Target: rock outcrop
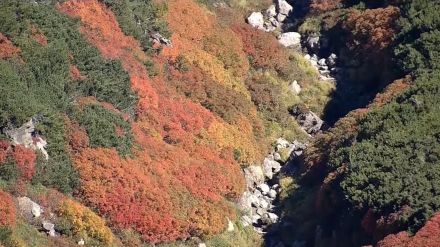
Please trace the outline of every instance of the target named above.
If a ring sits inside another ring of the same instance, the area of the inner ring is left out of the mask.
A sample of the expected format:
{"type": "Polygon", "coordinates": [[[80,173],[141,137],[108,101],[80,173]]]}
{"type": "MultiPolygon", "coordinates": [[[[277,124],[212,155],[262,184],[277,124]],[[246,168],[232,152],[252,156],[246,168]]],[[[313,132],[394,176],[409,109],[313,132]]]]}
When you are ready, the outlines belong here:
{"type": "Polygon", "coordinates": [[[285,32],[287,33],[282,33],[278,38],[279,42],[284,46],[290,48],[301,48],[301,36],[299,33],[295,32],[285,32]]]}
{"type": "Polygon", "coordinates": [[[244,169],[245,179],[246,179],[247,189],[240,198],[239,207],[243,214],[241,218],[241,221],[244,226],[248,226],[252,225],[257,232],[264,233],[266,228],[270,225],[278,222],[279,216],[276,211],[276,203],[280,188],[279,184],[277,182],[277,177],[281,172],[282,168],[286,165],[288,161],[302,154],[302,150],[306,149],[306,145],[297,141],[292,143],[280,137],[275,144],[275,148],[264,160],[262,166],[254,165],[248,167],[244,169]],[[287,160],[282,161],[280,152],[286,152],[288,157],[287,160]]]}
{"type": "Polygon", "coordinates": [[[271,5],[266,11],[260,12],[253,12],[247,19],[248,24],[249,24],[255,28],[268,32],[272,32],[276,30],[281,28],[282,25],[286,20],[294,8],[288,3],[284,0],[277,0],[275,4],[271,5]]]}

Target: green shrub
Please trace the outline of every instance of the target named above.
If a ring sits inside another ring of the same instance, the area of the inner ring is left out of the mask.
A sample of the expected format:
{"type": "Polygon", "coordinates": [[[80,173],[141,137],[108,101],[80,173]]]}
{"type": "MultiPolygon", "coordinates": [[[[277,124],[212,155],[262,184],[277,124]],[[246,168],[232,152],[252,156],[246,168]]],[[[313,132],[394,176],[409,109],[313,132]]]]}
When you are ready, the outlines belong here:
{"type": "Polygon", "coordinates": [[[125,121],[121,116],[116,113],[97,105],[89,105],[80,110],[78,109],[74,110],[73,117],[87,132],[90,142],[90,146],[95,148],[99,147],[112,148],[116,148],[121,155],[126,155],[130,154],[133,140],[130,124],[125,121]]]}

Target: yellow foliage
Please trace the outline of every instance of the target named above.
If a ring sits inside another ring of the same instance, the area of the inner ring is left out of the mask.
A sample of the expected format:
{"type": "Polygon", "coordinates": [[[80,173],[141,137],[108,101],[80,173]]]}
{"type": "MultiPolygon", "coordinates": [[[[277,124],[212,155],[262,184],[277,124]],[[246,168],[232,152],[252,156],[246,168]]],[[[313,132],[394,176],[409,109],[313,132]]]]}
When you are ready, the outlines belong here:
{"type": "Polygon", "coordinates": [[[70,199],[65,199],[61,204],[57,212],[60,217],[67,221],[70,225],[74,234],[85,238],[89,237],[97,240],[103,243],[107,246],[112,246],[115,242],[115,238],[112,232],[106,225],[104,220],[88,208],[70,199]]]}
{"type": "Polygon", "coordinates": [[[250,95],[246,88],[244,84],[240,79],[235,77],[227,70],[225,68],[224,64],[216,57],[202,50],[198,49],[195,49],[187,53],[183,56],[193,65],[198,67],[208,75],[212,79],[237,91],[243,94],[246,98],[250,99],[250,95]]]}
{"type": "Polygon", "coordinates": [[[251,164],[259,161],[262,159],[261,148],[261,143],[257,143],[253,135],[252,127],[248,120],[241,116],[238,120],[237,124],[233,125],[223,123],[215,121],[209,127],[207,131],[208,140],[216,145],[221,149],[231,149],[240,151],[240,158],[239,162],[244,163],[251,164]]]}

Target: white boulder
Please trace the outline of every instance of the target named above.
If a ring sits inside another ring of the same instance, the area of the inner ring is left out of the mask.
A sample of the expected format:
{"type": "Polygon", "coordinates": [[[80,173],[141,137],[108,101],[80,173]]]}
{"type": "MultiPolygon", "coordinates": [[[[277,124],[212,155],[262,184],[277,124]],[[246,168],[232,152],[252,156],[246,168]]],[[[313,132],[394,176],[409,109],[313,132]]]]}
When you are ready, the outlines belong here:
{"type": "Polygon", "coordinates": [[[264,184],[260,184],[258,187],[261,191],[263,195],[267,194],[270,190],[270,188],[267,184],[263,183],[264,184]]]}
{"type": "Polygon", "coordinates": [[[274,4],[270,6],[266,11],[266,15],[269,17],[275,17],[277,14],[276,10],[276,6],[274,4]]]}
{"type": "Polygon", "coordinates": [[[276,3],[276,8],[280,14],[287,16],[292,12],[293,8],[286,0],[278,0],[276,3]]]}
{"type": "Polygon", "coordinates": [[[264,29],[264,18],[262,13],[260,12],[254,12],[247,18],[247,22],[252,26],[255,28],[262,29],[264,29]]]}
{"type": "Polygon", "coordinates": [[[293,94],[298,95],[301,91],[301,87],[295,79],[289,86],[289,89],[293,94]]]}
{"type": "Polygon", "coordinates": [[[279,41],[283,46],[288,47],[300,47],[301,41],[301,36],[299,33],[295,32],[288,32],[286,33],[282,33],[278,38],[279,41]]]}

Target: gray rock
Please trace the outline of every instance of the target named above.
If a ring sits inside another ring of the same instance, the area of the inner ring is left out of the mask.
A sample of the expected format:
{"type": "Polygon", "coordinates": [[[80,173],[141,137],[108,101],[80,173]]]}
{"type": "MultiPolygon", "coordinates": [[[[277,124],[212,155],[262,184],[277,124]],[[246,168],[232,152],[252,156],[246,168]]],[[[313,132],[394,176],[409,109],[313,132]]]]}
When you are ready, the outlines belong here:
{"type": "Polygon", "coordinates": [[[323,58],[318,60],[318,65],[322,66],[326,66],[327,65],[326,60],[327,59],[323,58]]]}
{"type": "Polygon", "coordinates": [[[328,57],[327,62],[327,63],[330,67],[334,67],[336,65],[337,55],[333,53],[328,57]]]}
{"type": "Polygon", "coordinates": [[[295,79],[289,86],[289,90],[295,95],[298,95],[301,91],[301,87],[295,79]]]}
{"type": "Polygon", "coordinates": [[[298,107],[294,107],[296,108],[292,109],[292,113],[302,128],[309,134],[314,134],[318,132],[321,128],[324,122],[317,115],[311,111],[307,111],[303,112],[298,107]]]}
{"type": "Polygon", "coordinates": [[[84,239],[81,238],[78,242],[78,245],[82,246],[86,244],[85,243],[84,239]]]}
{"type": "Polygon", "coordinates": [[[40,217],[42,212],[43,212],[42,208],[37,203],[33,202],[30,198],[26,197],[19,197],[18,200],[19,208],[21,212],[25,215],[32,216],[36,218],[40,217]]]}
{"type": "Polygon", "coordinates": [[[270,188],[267,184],[263,183],[264,184],[260,184],[258,187],[264,196],[265,195],[270,191],[270,188]]]}
{"type": "Polygon", "coordinates": [[[227,232],[233,232],[235,228],[233,222],[228,219],[227,230],[227,232]]]}
{"type": "Polygon", "coordinates": [[[252,216],[252,223],[254,224],[258,223],[258,220],[261,219],[261,216],[257,214],[253,215],[252,216]]]}
{"type": "Polygon", "coordinates": [[[247,215],[243,215],[241,218],[241,222],[244,227],[246,227],[252,224],[252,219],[248,216],[247,215]]]}
{"type": "Polygon", "coordinates": [[[276,20],[281,23],[285,21],[287,17],[287,16],[280,13],[278,13],[276,17],[276,20]]]}
{"type": "Polygon", "coordinates": [[[272,172],[273,163],[274,161],[267,158],[266,157],[263,163],[263,172],[266,178],[267,177],[268,179],[272,179],[273,177],[273,170],[272,172]]]}
{"type": "Polygon", "coordinates": [[[305,54],[307,55],[304,55],[304,58],[307,60],[311,60],[311,56],[309,54],[305,54]]]}
{"type": "Polygon", "coordinates": [[[265,178],[263,170],[261,166],[253,165],[250,166],[244,169],[244,172],[246,183],[248,187],[248,188],[252,188],[256,185],[263,183],[265,178]]]}
{"type": "Polygon", "coordinates": [[[269,207],[269,202],[268,202],[264,199],[260,199],[260,200],[259,204],[261,208],[266,209],[269,207]]]}
{"type": "Polygon", "coordinates": [[[150,36],[153,41],[166,46],[170,46],[172,45],[171,40],[166,38],[159,33],[155,32],[155,33],[150,34],[150,36]]]}
{"type": "Polygon", "coordinates": [[[256,214],[260,216],[263,216],[265,214],[265,210],[263,208],[259,208],[256,210],[256,214]]]}
{"type": "Polygon", "coordinates": [[[252,26],[255,28],[262,29],[264,29],[264,18],[262,13],[260,12],[254,12],[247,18],[247,22],[252,26]]]}
{"type": "Polygon", "coordinates": [[[282,33],[278,38],[279,41],[283,46],[288,47],[299,47],[300,49],[301,43],[301,36],[299,33],[295,32],[285,32],[287,33],[282,33]]]}
{"type": "Polygon", "coordinates": [[[266,15],[269,17],[275,17],[277,14],[276,7],[274,4],[270,6],[266,11],[266,15]]]}
{"type": "Polygon", "coordinates": [[[274,184],[274,186],[273,184],[271,188],[274,190],[278,189],[279,188],[279,184],[274,184]]]}
{"type": "Polygon", "coordinates": [[[281,164],[280,163],[275,161],[274,163],[273,161],[273,167],[272,165],[273,173],[275,173],[275,174],[280,172],[281,168],[281,164]]]}
{"type": "Polygon", "coordinates": [[[277,161],[281,161],[281,159],[282,159],[280,154],[277,152],[275,153],[274,154],[274,159],[277,161]]]}
{"type": "Polygon", "coordinates": [[[50,157],[45,149],[46,145],[47,147],[47,142],[35,131],[35,127],[38,123],[37,117],[32,117],[28,122],[24,123],[21,127],[13,129],[9,129],[5,130],[5,134],[9,137],[14,145],[22,145],[26,147],[31,149],[40,151],[42,153],[46,160],[50,157]]]}
{"type": "Polygon", "coordinates": [[[279,217],[275,214],[273,213],[267,213],[267,218],[268,218],[270,223],[268,224],[273,224],[277,222],[279,217]]]}
{"type": "Polygon", "coordinates": [[[293,8],[286,0],[277,0],[276,4],[276,8],[279,14],[281,14],[287,16],[292,12],[293,8]]]}
{"type": "Polygon", "coordinates": [[[282,138],[278,138],[276,141],[276,145],[277,151],[281,149],[289,147],[290,143],[286,139],[282,138]]]}
{"type": "Polygon", "coordinates": [[[308,37],[306,42],[308,47],[311,51],[316,52],[319,50],[320,44],[320,37],[317,35],[313,35],[308,37]]]}
{"type": "Polygon", "coordinates": [[[200,243],[199,242],[198,247],[207,247],[205,243],[200,243]]]}
{"type": "Polygon", "coordinates": [[[268,196],[273,199],[275,199],[277,195],[277,192],[273,189],[272,189],[268,192],[268,196]]]}
{"type": "Polygon", "coordinates": [[[42,224],[43,228],[47,231],[49,231],[54,230],[55,226],[54,224],[47,221],[43,221],[42,224]]]}
{"type": "Polygon", "coordinates": [[[314,54],[311,56],[311,60],[318,62],[318,56],[315,54],[314,54]]]}

